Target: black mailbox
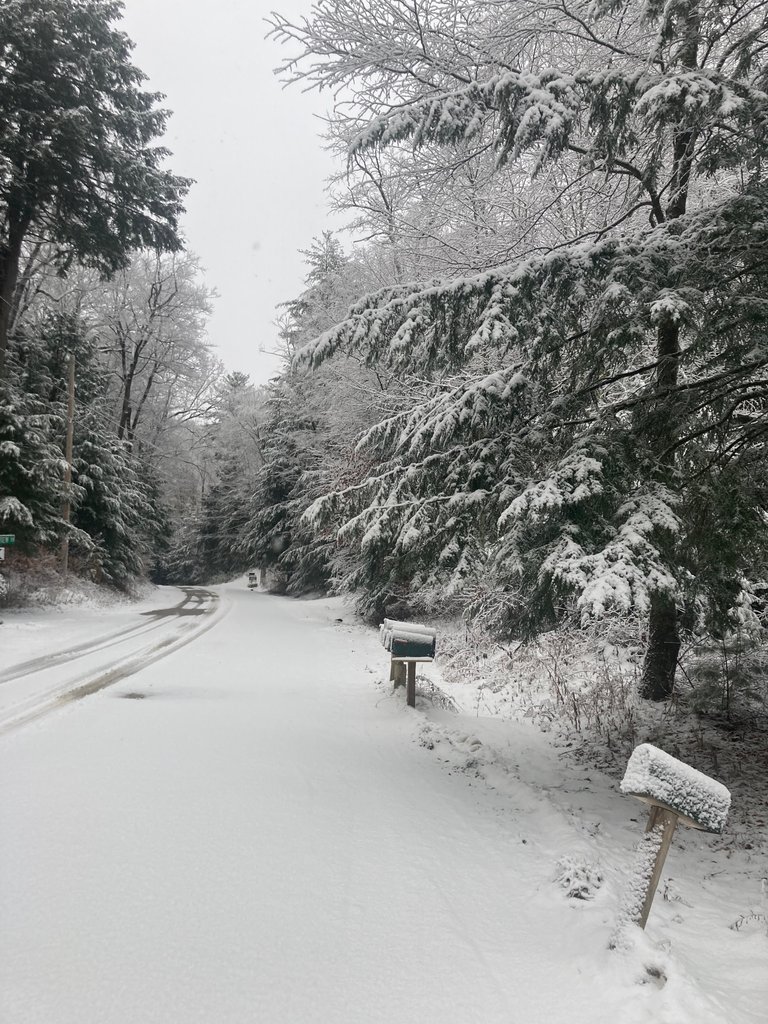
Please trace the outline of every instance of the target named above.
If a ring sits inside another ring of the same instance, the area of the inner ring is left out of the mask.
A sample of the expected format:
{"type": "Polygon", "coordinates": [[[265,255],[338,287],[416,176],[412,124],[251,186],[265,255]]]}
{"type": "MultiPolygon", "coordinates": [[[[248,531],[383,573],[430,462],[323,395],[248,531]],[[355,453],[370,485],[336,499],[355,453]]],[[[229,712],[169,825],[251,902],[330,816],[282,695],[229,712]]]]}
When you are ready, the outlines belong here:
{"type": "Polygon", "coordinates": [[[434,659],[436,645],[435,638],[425,635],[415,635],[407,637],[393,633],[390,650],[392,658],[399,659],[434,659]]]}

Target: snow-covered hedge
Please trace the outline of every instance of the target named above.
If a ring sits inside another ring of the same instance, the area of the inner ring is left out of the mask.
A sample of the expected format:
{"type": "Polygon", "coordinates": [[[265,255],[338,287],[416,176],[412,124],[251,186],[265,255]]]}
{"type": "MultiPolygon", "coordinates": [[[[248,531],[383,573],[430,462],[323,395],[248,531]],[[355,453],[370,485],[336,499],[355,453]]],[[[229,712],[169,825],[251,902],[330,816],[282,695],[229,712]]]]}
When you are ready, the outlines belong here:
{"type": "Polygon", "coordinates": [[[730,792],[725,786],[647,742],[636,747],[629,760],[624,778],[621,783],[621,791],[626,794],[648,797],[666,805],[680,814],[686,816],[703,829],[712,832],[722,832],[726,822],[731,800],[730,792]]]}

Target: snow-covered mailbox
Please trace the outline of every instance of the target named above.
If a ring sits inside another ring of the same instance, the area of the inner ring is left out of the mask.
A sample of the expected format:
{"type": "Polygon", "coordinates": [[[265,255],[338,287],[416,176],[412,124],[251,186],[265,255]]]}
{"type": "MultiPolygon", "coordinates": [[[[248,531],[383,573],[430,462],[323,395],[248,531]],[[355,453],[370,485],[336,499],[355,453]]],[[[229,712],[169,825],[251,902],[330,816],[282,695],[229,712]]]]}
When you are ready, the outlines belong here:
{"type": "Polygon", "coordinates": [[[669,846],[678,821],[691,828],[716,833],[722,832],[726,823],[731,797],[725,786],[647,742],[636,747],[630,758],[620,787],[622,792],[642,800],[651,808],[645,835],[638,846],[638,865],[626,894],[622,916],[624,920],[634,921],[644,928],[647,920],[669,846]]]}
{"type": "Polygon", "coordinates": [[[380,638],[383,645],[391,654],[391,664],[390,677],[396,687],[406,684],[407,705],[415,708],[415,683],[416,663],[421,662],[430,662],[434,659],[436,651],[436,632],[434,628],[419,624],[386,619],[380,626],[380,638]]]}

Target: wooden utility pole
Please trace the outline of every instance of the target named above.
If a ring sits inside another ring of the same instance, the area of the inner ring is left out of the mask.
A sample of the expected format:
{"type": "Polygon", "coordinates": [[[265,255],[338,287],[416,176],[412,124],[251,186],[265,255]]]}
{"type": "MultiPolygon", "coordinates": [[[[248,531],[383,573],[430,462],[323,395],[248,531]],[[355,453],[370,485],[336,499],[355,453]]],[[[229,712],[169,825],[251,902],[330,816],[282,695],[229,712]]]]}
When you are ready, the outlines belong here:
{"type": "Polygon", "coordinates": [[[65,531],[61,548],[61,573],[66,578],[68,570],[69,540],[69,527],[71,516],[71,504],[69,494],[69,490],[72,480],[75,386],[75,354],[71,352],[68,358],[67,418],[66,429],[65,460],[64,480],[66,492],[61,514],[65,525],[65,531]]]}

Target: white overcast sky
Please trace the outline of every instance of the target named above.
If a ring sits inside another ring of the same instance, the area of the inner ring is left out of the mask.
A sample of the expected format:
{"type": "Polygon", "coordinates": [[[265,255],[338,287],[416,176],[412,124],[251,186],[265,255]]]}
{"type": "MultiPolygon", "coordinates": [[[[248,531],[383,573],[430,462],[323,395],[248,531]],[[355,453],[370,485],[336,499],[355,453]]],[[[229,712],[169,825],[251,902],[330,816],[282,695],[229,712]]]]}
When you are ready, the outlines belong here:
{"type": "Polygon", "coordinates": [[[276,348],[276,306],[300,293],[305,272],[300,252],[324,229],[338,226],[327,209],[325,182],[334,166],[323,146],[319,116],[326,110],[326,97],[302,92],[299,86],[284,88],[272,71],[286,54],[276,42],[265,39],[265,18],[272,9],[294,16],[309,12],[312,0],[125,0],[124,29],[135,42],[134,61],[149,77],[148,87],[166,93],[165,105],[173,112],[165,144],[174,152],[169,165],[174,172],[197,179],[186,201],[187,211],[182,227],[190,249],[200,257],[208,284],[219,292],[208,334],[227,369],[247,372],[255,383],[263,383],[279,369],[279,360],[259,350],[276,348]]]}

